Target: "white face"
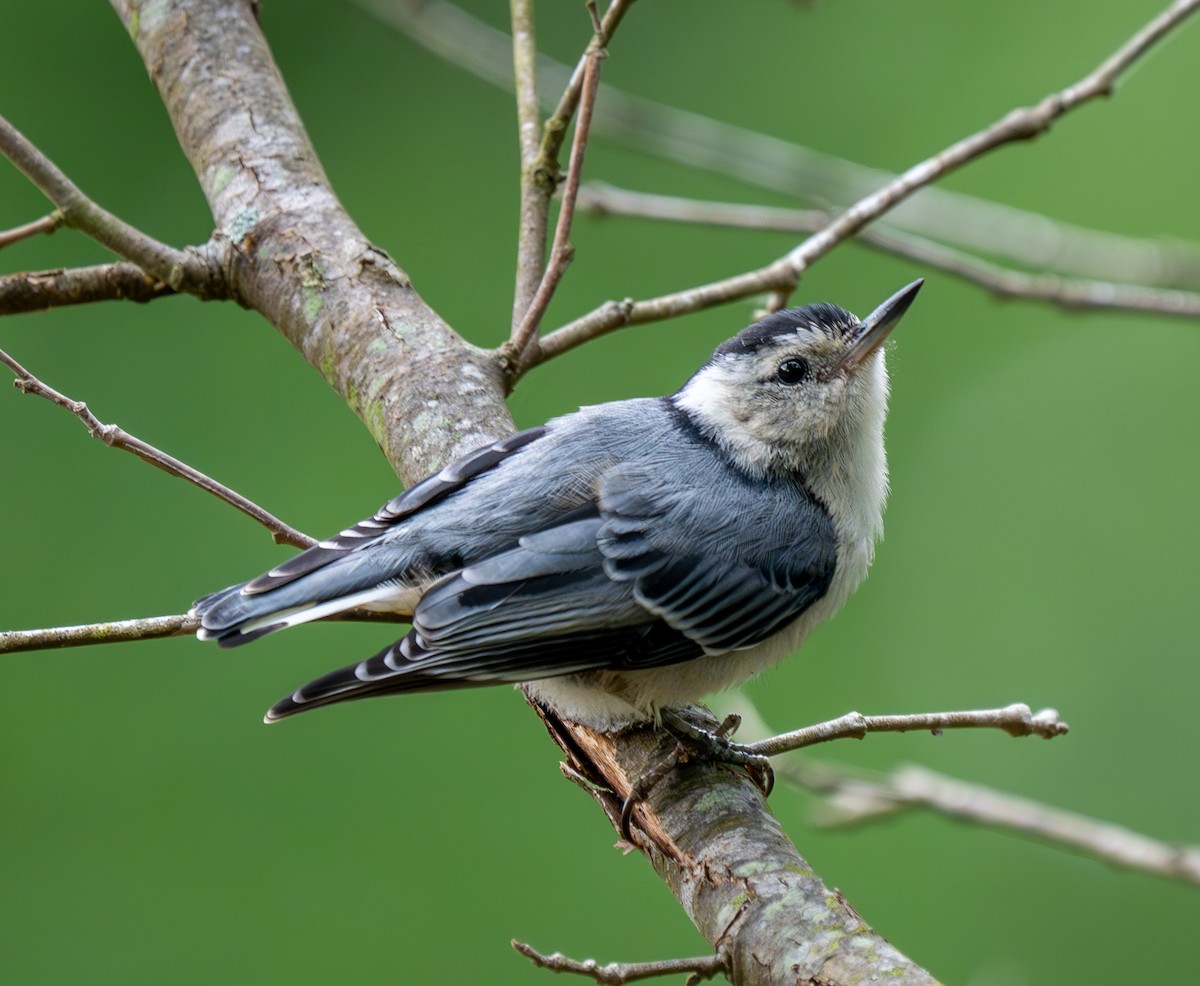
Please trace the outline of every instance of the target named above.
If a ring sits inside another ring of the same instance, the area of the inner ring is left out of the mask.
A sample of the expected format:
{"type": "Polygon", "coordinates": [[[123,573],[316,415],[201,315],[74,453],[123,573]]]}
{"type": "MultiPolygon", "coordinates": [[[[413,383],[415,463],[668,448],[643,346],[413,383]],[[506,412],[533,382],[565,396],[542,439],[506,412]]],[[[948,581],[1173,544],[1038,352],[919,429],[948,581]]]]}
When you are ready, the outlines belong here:
{"type": "Polygon", "coordinates": [[[753,341],[753,348],[737,348],[736,340],[722,347],[675,398],[704,430],[730,450],[741,467],[754,474],[800,469],[836,460],[856,447],[869,435],[881,434],[888,387],[882,347],[850,367],[842,362],[860,336],[850,325],[811,327],[801,324],[790,331],[753,341]]]}

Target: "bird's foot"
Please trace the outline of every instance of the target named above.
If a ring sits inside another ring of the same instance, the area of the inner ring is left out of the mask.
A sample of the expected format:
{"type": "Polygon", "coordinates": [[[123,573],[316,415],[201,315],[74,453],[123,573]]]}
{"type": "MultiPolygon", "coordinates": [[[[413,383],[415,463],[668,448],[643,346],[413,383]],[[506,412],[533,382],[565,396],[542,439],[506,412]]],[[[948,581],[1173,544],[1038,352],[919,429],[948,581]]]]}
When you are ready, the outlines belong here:
{"type": "Polygon", "coordinates": [[[623,804],[620,819],[620,832],[625,841],[632,843],[632,815],[638,804],[645,800],[653,788],[676,766],[696,756],[712,761],[744,767],[751,778],[764,796],[769,796],[774,784],[774,773],[768,758],[752,751],[750,747],[733,742],[730,738],[741,724],[741,716],[729,714],[714,731],[690,721],[677,711],[665,709],[660,712],[662,725],[677,741],[676,747],[670,754],[640,777],[623,804]]]}

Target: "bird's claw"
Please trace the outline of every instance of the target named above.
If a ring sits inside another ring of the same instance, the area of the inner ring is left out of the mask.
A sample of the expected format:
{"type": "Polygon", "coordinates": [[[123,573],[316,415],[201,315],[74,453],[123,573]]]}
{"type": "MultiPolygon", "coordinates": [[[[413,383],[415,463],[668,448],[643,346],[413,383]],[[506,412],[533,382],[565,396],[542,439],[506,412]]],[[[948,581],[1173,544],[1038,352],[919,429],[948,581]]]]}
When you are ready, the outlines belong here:
{"type": "Polygon", "coordinates": [[[774,785],[774,773],[768,757],[754,752],[746,745],[732,742],[730,738],[741,724],[741,716],[729,714],[715,730],[710,730],[691,722],[673,710],[663,710],[661,714],[662,726],[676,738],[678,744],[670,754],[640,777],[623,803],[620,818],[620,833],[625,842],[632,843],[632,817],[637,805],[644,801],[656,784],[679,764],[697,755],[711,761],[744,767],[752,780],[765,797],[770,795],[774,785]]]}

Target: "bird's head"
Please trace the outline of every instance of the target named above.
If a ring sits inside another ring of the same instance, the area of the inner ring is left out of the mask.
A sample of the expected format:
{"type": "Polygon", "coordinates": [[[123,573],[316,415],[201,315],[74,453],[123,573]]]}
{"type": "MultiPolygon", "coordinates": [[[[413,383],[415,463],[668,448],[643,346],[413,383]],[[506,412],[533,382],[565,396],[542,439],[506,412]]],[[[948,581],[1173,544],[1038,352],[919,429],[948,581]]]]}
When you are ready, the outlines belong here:
{"type": "Polygon", "coordinates": [[[676,403],[703,432],[726,448],[745,471],[756,475],[797,470],[852,454],[865,443],[881,444],[888,389],[882,344],[911,304],[923,282],[918,280],[899,291],[863,320],[832,304],[816,304],[772,313],[720,346],[674,397],[676,403]]]}

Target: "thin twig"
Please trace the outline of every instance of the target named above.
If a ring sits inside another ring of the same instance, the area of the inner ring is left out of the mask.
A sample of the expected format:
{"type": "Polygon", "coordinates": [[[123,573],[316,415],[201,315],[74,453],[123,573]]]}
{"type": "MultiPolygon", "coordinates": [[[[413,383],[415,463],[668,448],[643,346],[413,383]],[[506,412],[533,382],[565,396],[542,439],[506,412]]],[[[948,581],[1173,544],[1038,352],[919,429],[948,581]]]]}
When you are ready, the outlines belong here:
{"type": "Polygon", "coordinates": [[[924,729],[939,734],[945,729],[986,728],[1002,729],[1015,737],[1035,735],[1048,739],[1068,733],[1068,725],[1060,720],[1056,710],[1044,709],[1035,714],[1022,702],[997,709],[902,715],[864,716],[856,711],[838,718],[746,745],[747,752],[760,755],[771,756],[828,741],[845,738],[862,738],[873,732],[905,732],[924,729]]]}
{"type": "Polygon", "coordinates": [[[517,264],[511,329],[516,330],[524,318],[544,273],[550,197],[554,191],[558,176],[539,166],[541,121],[537,85],[537,52],[532,0],[511,0],[513,61],[521,168],[520,173],[521,198],[517,253],[517,264]]]}
{"type": "Polygon", "coordinates": [[[178,250],[154,239],[119,219],[90,199],[31,142],[5,119],[0,116],[0,149],[55,205],[63,217],[64,224],[80,230],[118,254],[174,288],[207,297],[223,296],[226,291],[217,265],[209,263],[199,249],[178,250]]]}
{"type": "MultiPolygon", "coordinates": [[[[890,212],[890,222],[903,229],[999,257],[1030,260],[1034,267],[1090,278],[1171,287],[1200,286],[1200,248],[1176,241],[1141,239],[1075,225],[1011,206],[935,186],[927,187],[890,212]]],[[[653,154],[794,197],[798,192],[819,203],[848,203],[893,179],[894,174],[645,98],[603,85],[592,129],[633,146],[641,153],[653,154]]],[[[512,88],[511,38],[452,4],[439,0],[410,5],[384,0],[355,0],[379,20],[400,31],[448,61],[499,87],[512,88]]],[[[538,74],[548,88],[567,86],[573,74],[568,66],[540,54],[538,74]]]]}
{"type": "Polygon", "coordinates": [[[147,274],[136,264],[126,261],[79,268],[60,269],[0,276],[0,316],[46,310],[52,308],[109,300],[126,300],[143,303],[177,293],[170,286],[147,274]]]}
{"type": "Polygon", "coordinates": [[[91,435],[106,444],[132,453],[147,462],[210,493],[241,511],[268,529],[277,543],[306,548],[316,543],[314,539],[294,529],[255,503],[183,462],[127,433],[117,425],[101,423],[83,402],[72,400],[41,381],[5,352],[0,349],[0,360],[16,374],[14,385],[22,392],[39,396],[69,411],[82,421],[91,435]]]}
{"type": "MultiPolygon", "coordinates": [[[[1063,846],[1123,868],[1200,884],[1200,846],[1178,846],[1102,821],[947,776],[918,765],[903,765],[884,774],[807,756],[788,755],[773,763],[777,777],[804,789],[826,795],[826,805],[816,818],[817,823],[830,826],[853,824],[893,817],[904,810],[922,808],[967,822],[998,828],[1063,846]]],[[[742,729],[754,736],[772,732],[756,708],[741,692],[724,704],[743,719],[742,729]]]]}
{"type": "Polygon", "coordinates": [[[644,979],[689,973],[688,983],[698,983],[728,972],[728,959],[720,953],[693,958],[637,963],[612,963],[602,966],[594,960],[574,960],[558,952],[548,955],[542,954],[528,944],[513,939],[511,943],[513,948],[531,960],[536,967],[559,973],[571,973],[588,977],[603,986],[617,986],[644,979]]]}
{"type": "Polygon", "coordinates": [[[580,188],[577,205],[578,210],[601,216],[613,215],[637,217],[678,223],[707,225],[769,232],[800,233],[815,232],[829,223],[832,215],[827,211],[794,209],[772,206],[693,199],[671,195],[641,192],[604,182],[592,181],[580,188]]]}
{"type": "Polygon", "coordinates": [[[1179,0],[1134,35],[1113,54],[1080,81],[1046,97],[1035,106],[1015,109],[988,127],[956,143],[912,167],[875,192],[859,200],[830,223],[771,265],[717,282],[643,301],[610,302],[542,338],[539,349],[528,354],[528,363],[547,359],[617,328],[676,316],[767,291],[791,292],[807,267],[923,186],[941,178],[965,164],[1008,142],[1031,139],[1048,130],[1059,117],[1100,95],[1110,93],[1117,77],[1155,42],[1200,6],[1200,0],[1179,0]]]}
{"type": "Polygon", "coordinates": [[[1048,95],[1035,106],[1014,109],[991,125],[959,141],[933,156],[915,165],[874,193],[859,200],[823,229],[790,252],[784,259],[796,271],[796,276],[839,243],[922,187],[940,179],[965,164],[1007,143],[1034,139],[1047,131],[1062,116],[1100,96],[1111,95],[1118,77],[1153,45],[1200,6],[1200,0],[1178,0],[1137,32],[1094,70],[1072,85],[1048,95]]]}
{"type": "Polygon", "coordinates": [[[198,620],[186,615],[153,617],[47,629],[8,631],[0,631],[0,653],[47,649],[103,643],[113,643],[187,635],[195,632],[199,625],[198,620]]]}
{"type": "Polygon", "coordinates": [[[0,231],[0,248],[6,247],[23,239],[42,234],[51,235],[64,224],[64,216],[58,209],[49,214],[31,222],[5,231],[0,231]]]}
{"type": "MultiPolygon", "coordinates": [[[[521,213],[518,243],[518,258],[512,322],[512,343],[508,349],[519,357],[518,336],[523,332],[546,276],[546,246],[550,201],[561,179],[558,157],[566,131],[587,86],[588,67],[594,63],[595,37],[566,85],[558,106],[538,132],[537,56],[531,0],[511,0],[513,35],[514,88],[516,93],[521,154],[521,213]]],[[[613,0],[601,22],[597,18],[594,3],[589,4],[594,36],[604,38],[601,44],[605,46],[634,0],[613,0]]],[[[594,90],[588,97],[588,129],[591,124],[591,108],[596,103],[594,90]]],[[[556,252],[550,262],[555,263],[556,252]]]]}
{"type": "MultiPolygon", "coordinates": [[[[1198,293],[1105,281],[1069,278],[1047,273],[1029,273],[995,264],[961,250],[879,223],[860,230],[854,238],[868,246],[954,275],[986,289],[997,297],[1039,300],[1073,310],[1124,310],[1172,316],[1200,317],[1200,297],[1198,293]]],[[[798,210],[770,206],[689,199],[675,196],[639,192],[594,181],[581,188],[576,209],[602,215],[634,216],[665,221],[777,232],[800,233],[817,231],[830,221],[829,214],[818,210],[798,210]]]]}
{"type": "MultiPolygon", "coordinates": [[[[120,643],[143,639],[189,635],[198,629],[199,621],[186,614],[176,616],[152,617],[75,626],[6,631],[0,631],[0,653],[38,650],[111,643],[120,643]]],[[[352,609],[323,618],[323,622],[406,623],[405,619],[397,614],[363,609],[352,609]]]]}
{"type": "MultiPolygon", "coordinates": [[[[590,49],[580,59],[572,71],[559,102],[547,120],[543,130],[541,156],[544,162],[556,162],[567,128],[583,96],[590,49]]],[[[598,33],[604,37],[606,46],[635,0],[612,0],[603,17],[598,33]]]]}
{"type": "Polygon", "coordinates": [[[551,299],[573,257],[574,251],[569,240],[587,145],[588,137],[599,80],[600,64],[605,55],[603,35],[597,32],[590,47],[569,161],[567,179],[563,191],[549,264],[519,325],[512,335],[508,348],[511,366],[519,364],[532,342],[551,299]]]}
{"type": "Polygon", "coordinates": [[[1173,289],[1090,279],[1070,278],[1051,273],[1032,273],[1011,269],[916,235],[876,225],[859,231],[857,238],[871,247],[957,276],[984,289],[999,298],[1038,300],[1069,310],[1120,310],[1150,314],[1193,318],[1200,317],[1200,293],[1173,289]]]}
{"type": "Polygon", "coordinates": [[[889,817],[905,809],[923,808],[964,821],[989,826],[1066,847],[1118,867],[1180,880],[1200,887],[1200,846],[1175,846],[1117,825],[961,780],[915,765],[903,765],[885,774],[860,776],[828,764],[809,764],[786,761],[779,766],[779,776],[829,795],[828,810],[818,821],[830,825],[847,825],[889,817]]]}

